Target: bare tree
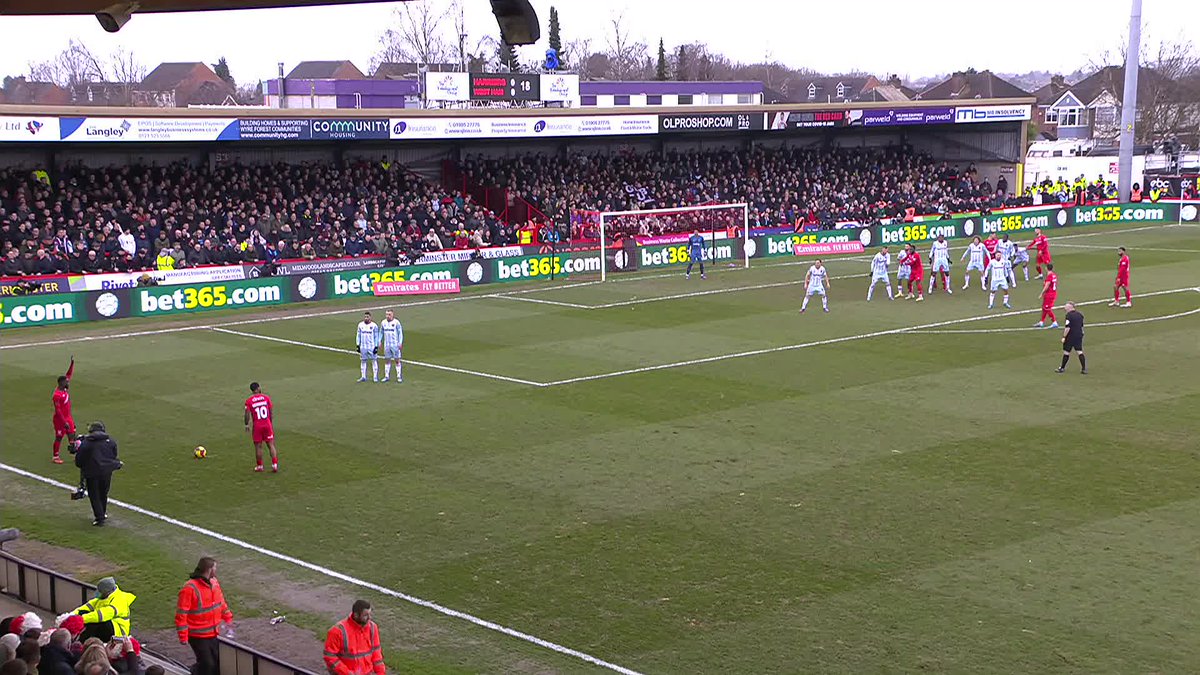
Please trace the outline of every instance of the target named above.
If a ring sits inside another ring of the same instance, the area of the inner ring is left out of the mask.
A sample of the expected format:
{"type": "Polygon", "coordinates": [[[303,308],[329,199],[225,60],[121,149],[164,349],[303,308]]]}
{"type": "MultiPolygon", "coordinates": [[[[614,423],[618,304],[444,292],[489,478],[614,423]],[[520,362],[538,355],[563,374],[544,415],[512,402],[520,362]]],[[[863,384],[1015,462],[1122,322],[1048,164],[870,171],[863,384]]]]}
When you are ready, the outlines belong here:
{"type": "MultiPolygon", "coordinates": [[[[383,62],[412,62],[420,64],[441,63],[457,50],[452,49],[445,33],[451,23],[457,24],[454,6],[446,8],[437,0],[413,0],[403,3],[394,10],[394,25],[383,32],[379,40],[381,47],[372,60],[373,69],[383,62]]],[[[454,42],[459,40],[456,34],[454,42]]]]}
{"type": "Polygon", "coordinates": [[[64,50],[47,61],[29,63],[29,80],[36,82],[52,82],[64,87],[72,87],[83,83],[105,81],[105,69],[97,57],[81,42],[71,38],[64,50]]]}
{"type": "MultiPolygon", "coordinates": [[[[1182,34],[1178,39],[1161,41],[1156,45],[1143,41],[1139,58],[1136,142],[1151,143],[1173,137],[1181,137],[1196,142],[1200,126],[1200,91],[1196,91],[1196,84],[1200,79],[1200,57],[1193,42],[1182,34]]],[[[1102,78],[1101,87],[1108,90],[1119,104],[1123,96],[1123,69],[1127,53],[1127,44],[1123,42],[1090,59],[1091,64],[1098,72],[1092,76],[1102,78]]],[[[1106,127],[1097,131],[1115,140],[1119,127],[1106,127]]],[[[1082,101],[1086,106],[1091,101],[1082,101]]]]}
{"type": "Polygon", "coordinates": [[[134,53],[123,48],[118,48],[111,53],[108,63],[108,71],[110,81],[132,86],[141,82],[145,77],[148,71],[146,65],[137,59],[134,53]]]}
{"type": "Polygon", "coordinates": [[[650,67],[649,49],[646,43],[638,41],[631,36],[627,27],[624,14],[612,15],[610,22],[610,31],[606,36],[609,61],[609,77],[618,80],[640,79],[646,77],[646,70],[650,67]]]}
{"type": "Polygon", "coordinates": [[[587,66],[588,57],[592,55],[591,39],[586,37],[566,41],[563,51],[559,55],[561,70],[574,70],[584,80],[591,79],[597,76],[590,72],[587,66]]]}

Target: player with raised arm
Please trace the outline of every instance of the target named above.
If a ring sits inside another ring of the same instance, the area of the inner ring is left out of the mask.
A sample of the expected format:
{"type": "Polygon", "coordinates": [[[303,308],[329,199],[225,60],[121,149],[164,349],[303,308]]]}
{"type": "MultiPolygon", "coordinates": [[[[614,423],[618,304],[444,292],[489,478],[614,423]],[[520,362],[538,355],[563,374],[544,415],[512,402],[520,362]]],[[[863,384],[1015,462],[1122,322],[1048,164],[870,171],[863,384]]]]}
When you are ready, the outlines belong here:
{"type": "Polygon", "coordinates": [[[76,426],[73,419],[69,391],[70,381],[73,375],[74,359],[72,355],[69,367],[65,374],[57,378],[56,387],[52,395],[54,438],[52,456],[53,464],[63,464],[60,452],[60,448],[63,438],[67,438],[68,448],[73,448],[76,438],[76,426]]]}
{"type": "Polygon", "coordinates": [[[367,363],[370,362],[374,382],[379,382],[377,354],[381,336],[380,328],[372,319],[371,313],[366,311],[363,319],[358,325],[356,335],[356,343],[360,356],[360,378],[358,382],[366,382],[367,363]]]}
{"type": "Polygon", "coordinates": [[[1063,356],[1060,366],[1055,372],[1064,373],[1072,350],[1077,352],[1081,367],[1081,374],[1087,375],[1086,359],[1083,348],[1084,326],[1084,317],[1076,308],[1074,302],[1068,302],[1065,306],[1066,313],[1065,320],[1065,325],[1062,337],[1063,356]]]}
{"type": "Polygon", "coordinates": [[[991,280],[989,298],[988,309],[993,309],[995,296],[998,290],[1003,290],[1003,305],[1007,308],[1011,308],[1009,297],[1009,271],[999,251],[993,254],[992,262],[989,268],[990,280],[991,280]]]}
{"type": "Polygon", "coordinates": [[[806,312],[807,305],[811,296],[815,294],[821,295],[823,308],[824,312],[829,312],[826,288],[830,286],[828,272],[821,259],[817,259],[806,273],[805,279],[806,291],[800,311],[802,313],[806,312]]]}
{"type": "Polygon", "coordinates": [[[939,276],[943,287],[947,294],[953,294],[950,282],[950,263],[949,245],[944,235],[938,235],[937,239],[932,245],[930,250],[931,272],[929,283],[929,292],[931,293],[936,289],[939,276]]]}
{"type": "Polygon", "coordinates": [[[1042,232],[1040,228],[1035,230],[1035,237],[1025,249],[1036,249],[1037,253],[1035,263],[1036,279],[1043,279],[1043,275],[1042,266],[1045,265],[1049,270],[1052,262],[1050,253],[1048,239],[1042,232]]]}
{"type": "Polygon", "coordinates": [[[278,455],[273,427],[273,405],[270,397],[262,392],[259,382],[252,382],[250,386],[251,396],[246,399],[244,406],[244,420],[246,431],[250,433],[255,452],[256,465],[253,472],[263,472],[263,445],[267,444],[270,452],[272,472],[278,472],[278,455]]]}
{"type": "Polygon", "coordinates": [[[1119,256],[1118,260],[1117,273],[1114,285],[1114,301],[1108,305],[1111,307],[1123,307],[1127,308],[1132,307],[1131,296],[1129,285],[1130,259],[1124,247],[1119,247],[1118,252],[1119,256]],[[1120,291],[1124,289],[1126,300],[1123,306],[1120,303],[1120,291]]]}
{"type": "MultiPolygon", "coordinates": [[[[888,247],[884,246],[880,251],[876,253],[871,262],[871,281],[867,295],[867,302],[871,301],[874,287],[878,283],[882,282],[885,287],[888,296],[890,300],[894,300],[893,292],[888,274],[888,270],[891,262],[891,258],[888,247]]],[[[899,292],[899,283],[897,286],[897,292],[899,292]]]]}
{"type": "Polygon", "coordinates": [[[997,246],[997,248],[1006,264],[1009,271],[1009,280],[1011,288],[1016,288],[1016,282],[1015,273],[1012,263],[1016,248],[1015,243],[1011,241],[1009,236],[1006,232],[997,246]]]}
{"type": "Polygon", "coordinates": [[[905,282],[907,282],[909,297],[912,297],[911,272],[911,267],[907,261],[907,256],[909,248],[909,244],[904,244],[901,249],[897,254],[898,270],[897,275],[896,296],[903,299],[905,296],[903,288],[905,282]]]}
{"type": "Polygon", "coordinates": [[[702,279],[706,279],[703,257],[704,245],[704,238],[699,234],[698,230],[694,230],[688,240],[688,252],[689,256],[687,268],[685,274],[685,278],[690,278],[694,263],[698,262],[702,279]]]}
{"type": "Polygon", "coordinates": [[[965,291],[970,285],[969,275],[972,270],[978,271],[981,290],[986,290],[985,282],[986,256],[986,249],[982,243],[980,237],[975,236],[964,252],[959,261],[969,258],[964,276],[964,284],[962,288],[965,291]]]}
{"type": "Polygon", "coordinates": [[[1053,270],[1053,264],[1051,263],[1046,265],[1046,271],[1044,284],[1041,292],[1042,302],[1042,312],[1040,320],[1033,326],[1038,328],[1045,327],[1045,320],[1048,316],[1052,322],[1049,327],[1054,328],[1059,327],[1053,308],[1057,293],[1058,276],[1053,270]]]}
{"type": "Polygon", "coordinates": [[[382,333],[384,354],[384,373],[383,382],[388,382],[390,377],[390,368],[395,364],[397,384],[403,382],[401,368],[401,355],[403,340],[403,329],[401,324],[395,317],[394,310],[386,310],[385,318],[380,324],[382,333]]]}
{"type": "Polygon", "coordinates": [[[905,260],[910,268],[910,275],[908,299],[913,299],[913,288],[915,287],[917,296],[916,297],[917,302],[923,301],[924,297],[923,287],[924,273],[923,265],[920,254],[914,246],[907,246],[906,251],[905,260]]]}

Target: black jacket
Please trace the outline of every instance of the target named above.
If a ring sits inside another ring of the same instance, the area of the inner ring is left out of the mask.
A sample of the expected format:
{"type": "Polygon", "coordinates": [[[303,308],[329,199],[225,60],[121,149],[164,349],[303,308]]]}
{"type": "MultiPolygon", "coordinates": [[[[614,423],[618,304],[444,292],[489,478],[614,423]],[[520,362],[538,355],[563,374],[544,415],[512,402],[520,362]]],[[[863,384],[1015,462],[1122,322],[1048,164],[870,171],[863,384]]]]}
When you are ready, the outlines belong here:
{"type": "Polygon", "coordinates": [[[103,432],[93,432],[83,437],[75,457],[75,465],[81,469],[85,478],[101,478],[110,476],[113,472],[121,467],[121,463],[118,459],[118,450],[116,441],[103,432]]]}
{"type": "Polygon", "coordinates": [[[68,650],[48,644],[41,647],[41,660],[37,670],[40,675],[75,675],[74,665],[77,658],[68,650]]]}

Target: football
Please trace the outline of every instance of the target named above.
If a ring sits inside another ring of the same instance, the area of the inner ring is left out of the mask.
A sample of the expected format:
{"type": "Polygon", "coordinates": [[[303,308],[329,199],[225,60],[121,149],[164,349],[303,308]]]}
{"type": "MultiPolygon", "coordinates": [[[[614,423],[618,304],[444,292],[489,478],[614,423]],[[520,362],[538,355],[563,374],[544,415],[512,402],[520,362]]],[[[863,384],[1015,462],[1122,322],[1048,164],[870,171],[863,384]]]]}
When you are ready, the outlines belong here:
{"type": "Polygon", "coordinates": [[[207,451],[205,447],[201,445],[197,445],[193,450],[193,454],[196,459],[204,459],[207,455],[207,451]]]}

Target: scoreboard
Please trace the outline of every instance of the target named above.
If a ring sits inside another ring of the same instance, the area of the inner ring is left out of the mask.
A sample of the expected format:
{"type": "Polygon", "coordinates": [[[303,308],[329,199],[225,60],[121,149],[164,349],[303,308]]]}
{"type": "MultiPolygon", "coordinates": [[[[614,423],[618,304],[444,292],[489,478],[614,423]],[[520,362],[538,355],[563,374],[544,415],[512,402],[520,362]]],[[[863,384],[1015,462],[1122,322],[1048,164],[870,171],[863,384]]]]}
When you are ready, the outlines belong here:
{"type": "Polygon", "coordinates": [[[469,81],[470,101],[541,101],[541,78],[539,74],[521,73],[471,73],[469,81]]]}

